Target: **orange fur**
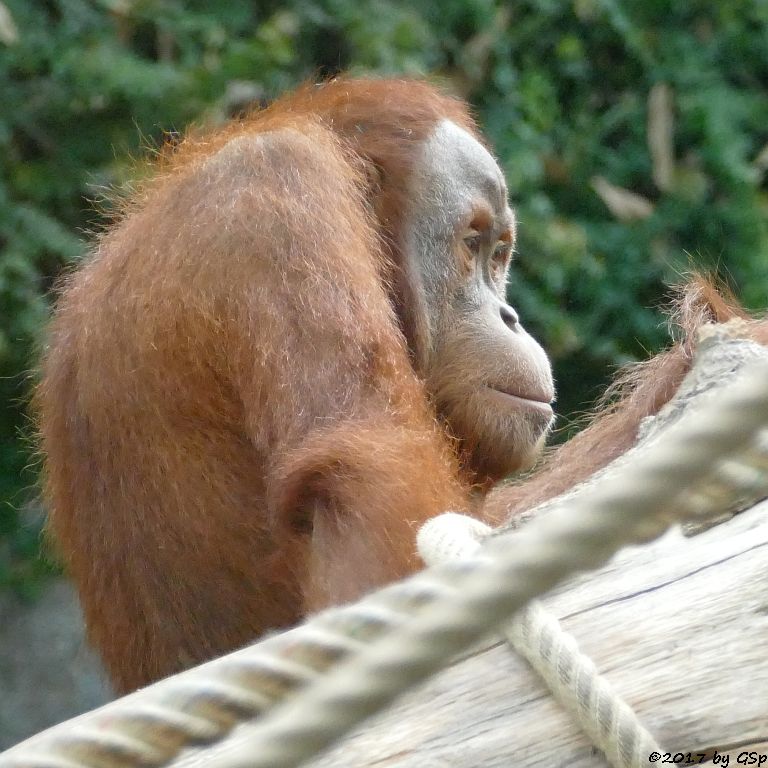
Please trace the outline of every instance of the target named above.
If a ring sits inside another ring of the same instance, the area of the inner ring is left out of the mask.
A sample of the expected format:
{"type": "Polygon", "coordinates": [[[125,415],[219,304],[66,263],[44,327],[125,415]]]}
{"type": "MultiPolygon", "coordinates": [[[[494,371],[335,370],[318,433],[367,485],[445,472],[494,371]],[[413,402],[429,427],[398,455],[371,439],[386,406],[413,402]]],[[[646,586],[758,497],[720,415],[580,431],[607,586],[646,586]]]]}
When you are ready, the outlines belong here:
{"type": "Polygon", "coordinates": [[[189,140],[162,162],[159,176],[146,184],[115,227],[101,239],[92,258],[65,282],[51,327],[37,399],[52,530],[79,587],[90,640],[99,649],[118,691],[126,691],[254,639],[266,630],[294,623],[308,610],[352,596],[417,568],[412,529],[421,521],[448,508],[467,507],[454,449],[431,411],[391,305],[387,287],[396,265],[396,223],[378,230],[370,209],[370,163],[395,176],[430,123],[446,112],[463,116],[462,106],[421,83],[340,82],[308,90],[214,136],[189,140]],[[302,497],[315,488],[309,509],[322,508],[313,529],[302,497]]]}

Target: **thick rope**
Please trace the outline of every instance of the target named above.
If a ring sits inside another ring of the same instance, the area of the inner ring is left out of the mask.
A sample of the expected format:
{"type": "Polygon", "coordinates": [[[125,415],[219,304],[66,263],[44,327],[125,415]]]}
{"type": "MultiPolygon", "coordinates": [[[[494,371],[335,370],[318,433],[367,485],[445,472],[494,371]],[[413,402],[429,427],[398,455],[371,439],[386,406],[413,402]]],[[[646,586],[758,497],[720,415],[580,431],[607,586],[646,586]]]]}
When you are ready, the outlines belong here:
{"type": "Polygon", "coordinates": [[[226,751],[205,757],[210,766],[292,766],[311,756],[413,684],[420,681],[520,609],[526,603],[572,573],[601,564],[623,544],[646,540],[661,533],[672,521],[709,511],[698,493],[705,479],[709,490],[725,487],[724,496],[742,493],[743,472],[724,471],[719,478],[710,475],[720,456],[732,456],[727,466],[753,467],[746,473],[750,492],[766,486],[767,441],[749,443],[761,425],[768,424],[768,365],[754,365],[718,402],[679,422],[651,451],[581,498],[568,500],[515,534],[514,547],[506,546],[507,537],[499,536],[471,560],[444,565],[394,585],[350,607],[328,611],[295,630],[177,676],[107,706],[71,728],[60,727],[32,739],[0,757],[1,768],[163,766],[186,745],[211,743],[241,720],[268,711],[286,695],[304,686],[304,690],[240,736],[226,751]],[[283,657],[308,670],[281,677],[283,657]],[[353,652],[355,657],[336,666],[323,680],[317,673],[353,652]]]}
{"type": "MultiPolygon", "coordinates": [[[[502,632],[515,649],[537,671],[560,704],[571,713],[595,746],[601,750],[614,768],[648,768],[648,754],[662,751],[635,713],[597,670],[591,659],[580,651],[576,641],[561,625],[557,618],[542,607],[538,601],[531,601],[502,632]]],[[[420,529],[417,540],[419,552],[429,566],[449,560],[469,557],[480,547],[482,540],[492,533],[491,528],[476,520],[459,514],[447,513],[432,519],[420,529]]]]}
{"type": "Polygon", "coordinates": [[[135,766],[154,768],[168,764],[184,747],[200,747],[220,741],[239,723],[257,719],[284,698],[309,683],[321,673],[391,629],[407,621],[414,611],[445,594],[445,588],[408,582],[378,591],[363,603],[327,611],[306,624],[167,679],[92,711],[85,721],[79,718],[38,735],[0,756],[1,768],[26,766],[47,767],[131,768],[135,766]]]}

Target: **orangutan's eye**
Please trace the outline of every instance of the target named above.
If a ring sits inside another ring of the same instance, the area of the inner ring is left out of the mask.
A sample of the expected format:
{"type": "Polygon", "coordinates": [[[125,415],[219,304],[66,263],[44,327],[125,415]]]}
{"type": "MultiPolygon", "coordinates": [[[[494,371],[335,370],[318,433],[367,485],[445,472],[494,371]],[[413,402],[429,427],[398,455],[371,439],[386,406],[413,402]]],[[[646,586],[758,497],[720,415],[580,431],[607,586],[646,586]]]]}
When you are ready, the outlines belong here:
{"type": "Polygon", "coordinates": [[[512,246],[511,242],[501,240],[497,242],[492,255],[492,261],[497,265],[502,266],[506,266],[512,255],[512,246]]]}
{"type": "Polygon", "coordinates": [[[462,239],[468,250],[475,256],[479,255],[482,243],[482,236],[476,229],[469,229],[464,234],[462,239]]]}

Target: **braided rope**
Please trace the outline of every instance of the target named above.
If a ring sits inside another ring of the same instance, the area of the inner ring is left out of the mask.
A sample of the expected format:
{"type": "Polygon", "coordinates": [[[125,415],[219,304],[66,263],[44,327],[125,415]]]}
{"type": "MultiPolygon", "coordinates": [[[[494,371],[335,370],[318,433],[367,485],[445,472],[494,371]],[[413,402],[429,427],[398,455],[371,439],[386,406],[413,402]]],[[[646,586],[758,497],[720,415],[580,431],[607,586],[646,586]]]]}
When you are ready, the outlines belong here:
{"type": "Polygon", "coordinates": [[[285,632],[157,683],[104,706],[83,720],[65,723],[22,744],[0,756],[0,768],[132,768],[136,766],[151,768],[167,765],[184,747],[200,747],[220,741],[239,723],[255,720],[292,692],[299,690],[332,666],[405,621],[418,607],[443,595],[446,590],[434,584],[405,583],[381,590],[363,603],[327,611],[297,629],[285,632]]]}
{"type": "MultiPolygon", "coordinates": [[[[554,696],[574,717],[595,746],[601,750],[614,768],[647,768],[649,754],[662,750],[631,708],[598,671],[591,659],[580,651],[576,641],[561,625],[558,619],[535,600],[513,618],[504,631],[507,640],[529,663],[543,679],[554,696]]],[[[419,552],[429,565],[470,556],[479,548],[482,540],[492,533],[492,529],[477,520],[449,512],[432,519],[420,529],[417,540],[419,552]]]]}
{"type": "Polygon", "coordinates": [[[205,759],[210,766],[294,766],[315,753],[416,682],[434,672],[450,658],[508,618],[530,600],[574,572],[601,564],[623,544],[648,540],[662,532],[672,521],[708,512],[698,492],[702,482],[726,495],[743,492],[741,484],[748,475],[749,494],[766,485],[768,440],[751,443],[761,425],[768,424],[768,364],[753,365],[719,402],[676,424],[656,447],[584,497],[559,505],[515,534],[515,547],[506,547],[503,535],[491,542],[474,558],[436,568],[387,588],[351,607],[331,610],[313,619],[303,627],[177,676],[109,705],[71,728],[59,727],[26,742],[0,757],[0,768],[115,768],[164,765],[186,745],[211,743],[227,733],[237,721],[267,712],[288,693],[304,689],[239,737],[229,750],[205,759]],[[708,477],[719,457],[733,457],[715,477],[708,477]],[[308,669],[286,674],[285,659],[308,669]],[[332,672],[319,680],[319,673],[333,664],[332,672]]]}

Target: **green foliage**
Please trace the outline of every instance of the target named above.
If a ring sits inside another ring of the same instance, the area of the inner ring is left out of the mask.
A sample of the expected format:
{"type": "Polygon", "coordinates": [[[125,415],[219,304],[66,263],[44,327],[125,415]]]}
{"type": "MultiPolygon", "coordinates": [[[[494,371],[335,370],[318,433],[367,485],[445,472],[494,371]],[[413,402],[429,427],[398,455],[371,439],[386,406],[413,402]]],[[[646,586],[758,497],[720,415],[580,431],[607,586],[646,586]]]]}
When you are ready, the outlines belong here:
{"type": "Polygon", "coordinates": [[[768,201],[765,178],[768,167],[768,5],[762,0],[572,0],[424,0],[418,4],[385,0],[295,0],[291,2],[235,0],[216,4],[191,0],[3,0],[0,11],[0,239],[0,525],[0,584],[25,584],[43,567],[34,559],[40,527],[22,514],[35,482],[23,408],[50,288],[60,270],[83,254],[88,232],[102,220],[89,201],[131,178],[134,157],[190,122],[218,122],[253,101],[267,100],[303,79],[339,71],[433,74],[470,99],[507,172],[520,223],[519,261],[514,268],[510,298],[555,359],[562,411],[567,415],[590,400],[614,366],[640,357],[664,344],[668,334],[657,310],[668,284],[691,266],[711,269],[732,283],[750,307],[764,307],[768,272],[768,201]],[[652,91],[667,99],[659,119],[673,119],[672,142],[652,153],[648,137],[661,129],[648,127],[652,91]]]}

